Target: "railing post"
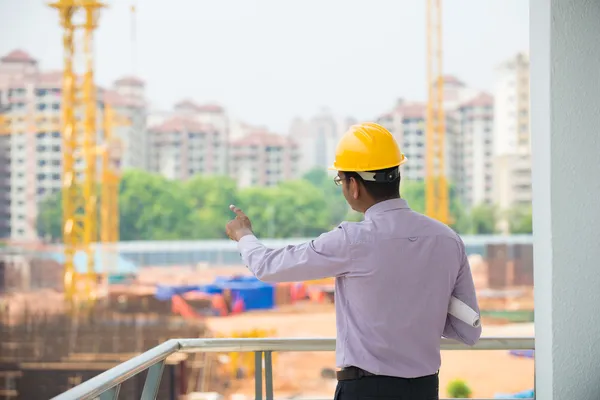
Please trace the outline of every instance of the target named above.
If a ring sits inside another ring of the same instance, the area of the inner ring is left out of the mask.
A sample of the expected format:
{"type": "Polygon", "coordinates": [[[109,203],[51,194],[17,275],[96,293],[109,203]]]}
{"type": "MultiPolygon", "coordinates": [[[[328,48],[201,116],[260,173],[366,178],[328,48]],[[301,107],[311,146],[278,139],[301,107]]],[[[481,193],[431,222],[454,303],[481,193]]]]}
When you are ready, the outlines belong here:
{"type": "Polygon", "coordinates": [[[165,360],[163,360],[149,367],[145,381],[142,393],[141,400],[156,400],[165,364],[165,360]]]}
{"type": "Polygon", "coordinates": [[[119,384],[114,387],[106,391],[99,396],[99,400],[117,400],[118,398],[119,393],[121,385],[119,384]]]}
{"type": "Polygon", "coordinates": [[[262,357],[263,351],[256,351],[255,354],[255,400],[262,400],[262,386],[263,388],[262,381],[262,357]]]}
{"type": "Polygon", "coordinates": [[[272,355],[272,351],[265,351],[265,376],[266,396],[266,400],[274,400],[273,381],[272,355]]]}

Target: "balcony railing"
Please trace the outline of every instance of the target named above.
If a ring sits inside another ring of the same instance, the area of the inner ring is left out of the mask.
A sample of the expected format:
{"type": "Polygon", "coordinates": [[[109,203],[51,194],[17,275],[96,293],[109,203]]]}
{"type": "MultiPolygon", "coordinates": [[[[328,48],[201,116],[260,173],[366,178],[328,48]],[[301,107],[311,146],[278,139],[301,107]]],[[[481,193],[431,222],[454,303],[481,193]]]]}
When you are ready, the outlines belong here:
{"type": "MultiPolygon", "coordinates": [[[[255,352],[255,400],[263,400],[263,355],[264,357],[264,384],[266,400],[274,400],[272,352],[281,352],[335,351],[335,338],[325,338],[294,339],[288,338],[258,339],[172,339],[141,354],[81,384],[54,398],[53,400],[90,400],[99,398],[101,400],[114,400],[118,398],[121,384],[141,372],[148,370],[141,398],[143,400],[152,400],[156,398],[162,376],[166,358],[172,354],[179,352],[189,353],[204,352],[255,352]]],[[[441,339],[441,350],[534,350],[534,337],[484,337],[475,346],[469,347],[453,340],[441,339]]]]}

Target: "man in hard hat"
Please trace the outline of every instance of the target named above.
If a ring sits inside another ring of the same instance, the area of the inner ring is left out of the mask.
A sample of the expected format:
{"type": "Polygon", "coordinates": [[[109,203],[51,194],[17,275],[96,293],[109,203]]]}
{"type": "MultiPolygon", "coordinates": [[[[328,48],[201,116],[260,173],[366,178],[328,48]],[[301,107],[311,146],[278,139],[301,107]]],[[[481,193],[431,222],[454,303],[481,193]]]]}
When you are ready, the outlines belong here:
{"type": "Polygon", "coordinates": [[[440,336],[452,338],[469,345],[476,344],[481,334],[481,328],[469,325],[448,314],[449,303],[452,295],[479,313],[473,281],[463,242],[456,233],[444,224],[411,210],[399,194],[400,167],[406,160],[390,132],[375,123],[364,123],[351,127],[343,136],[337,148],[333,169],[339,171],[334,182],[342,186],[344,197],[353,209],[364,214],[364,221],[354,223],[344,222],[334,229],[307,243],[276,249],[267,248],[253,235],[251,223],[247,216],[235,206],[231,207],[237,216],[226,227],[228,236],[237,242],[243,261],[258,279],[269,282],[305,281],[336,276],[335,293],[337,332],[336,357],[339,370],[335,399],[391,398],[413,400],[431,400],[439,397],[440,336]]]}

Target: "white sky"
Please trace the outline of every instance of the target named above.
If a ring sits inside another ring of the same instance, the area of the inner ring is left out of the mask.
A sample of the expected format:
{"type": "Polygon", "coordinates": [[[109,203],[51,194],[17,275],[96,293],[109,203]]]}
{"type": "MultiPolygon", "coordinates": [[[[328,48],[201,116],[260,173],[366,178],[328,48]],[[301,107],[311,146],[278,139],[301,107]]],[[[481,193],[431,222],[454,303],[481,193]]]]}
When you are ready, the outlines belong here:
{"type": "MultiPolygon", "coordinates": [[[[134,72],[146,80],[149,97],[155,107],[166,108],[186,96],[200,102],[218,102],[249,123],[266,125],[279,132],[285,132],[294,116],[310,117],[325,105],[338,115],[369,119],[389,109],[398,97],[420,100],[425,96],[425,0],[137,0],[137,67],[134,71],[129,7],[134,0],[111,0],[111,7],[102,14],[96,42],[97,77],[100,84],[107,85],[120,76],[134,72]]],[[[479,88],[492,89],[493,69],[498,62],[528,48],[528,0],[452,0],[444,2],[444,70],[479,88]]],[[[40,60],[43,69],[60,69],[62,61],[61,35],[56,11],[47,7],[43,0],[0,0],[0,56],[20,47],[40,60]]]]}

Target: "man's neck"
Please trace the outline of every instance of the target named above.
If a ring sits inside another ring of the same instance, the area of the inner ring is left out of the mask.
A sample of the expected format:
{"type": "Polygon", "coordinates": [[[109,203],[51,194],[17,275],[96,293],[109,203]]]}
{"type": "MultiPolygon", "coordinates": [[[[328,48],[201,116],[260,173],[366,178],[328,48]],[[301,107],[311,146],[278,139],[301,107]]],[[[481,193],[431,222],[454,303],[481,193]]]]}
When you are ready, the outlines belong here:
{"type": "Polygon", "coordinates": [[[363,214],[367,212],[366,211],[377,204],[387,201],[392,200],[400,199],[402,197],[398,195],[399,196],[388,197],[390,198],[385,198],[377,200],[373,200],[368,203],[364,208],[363,214]]]}

